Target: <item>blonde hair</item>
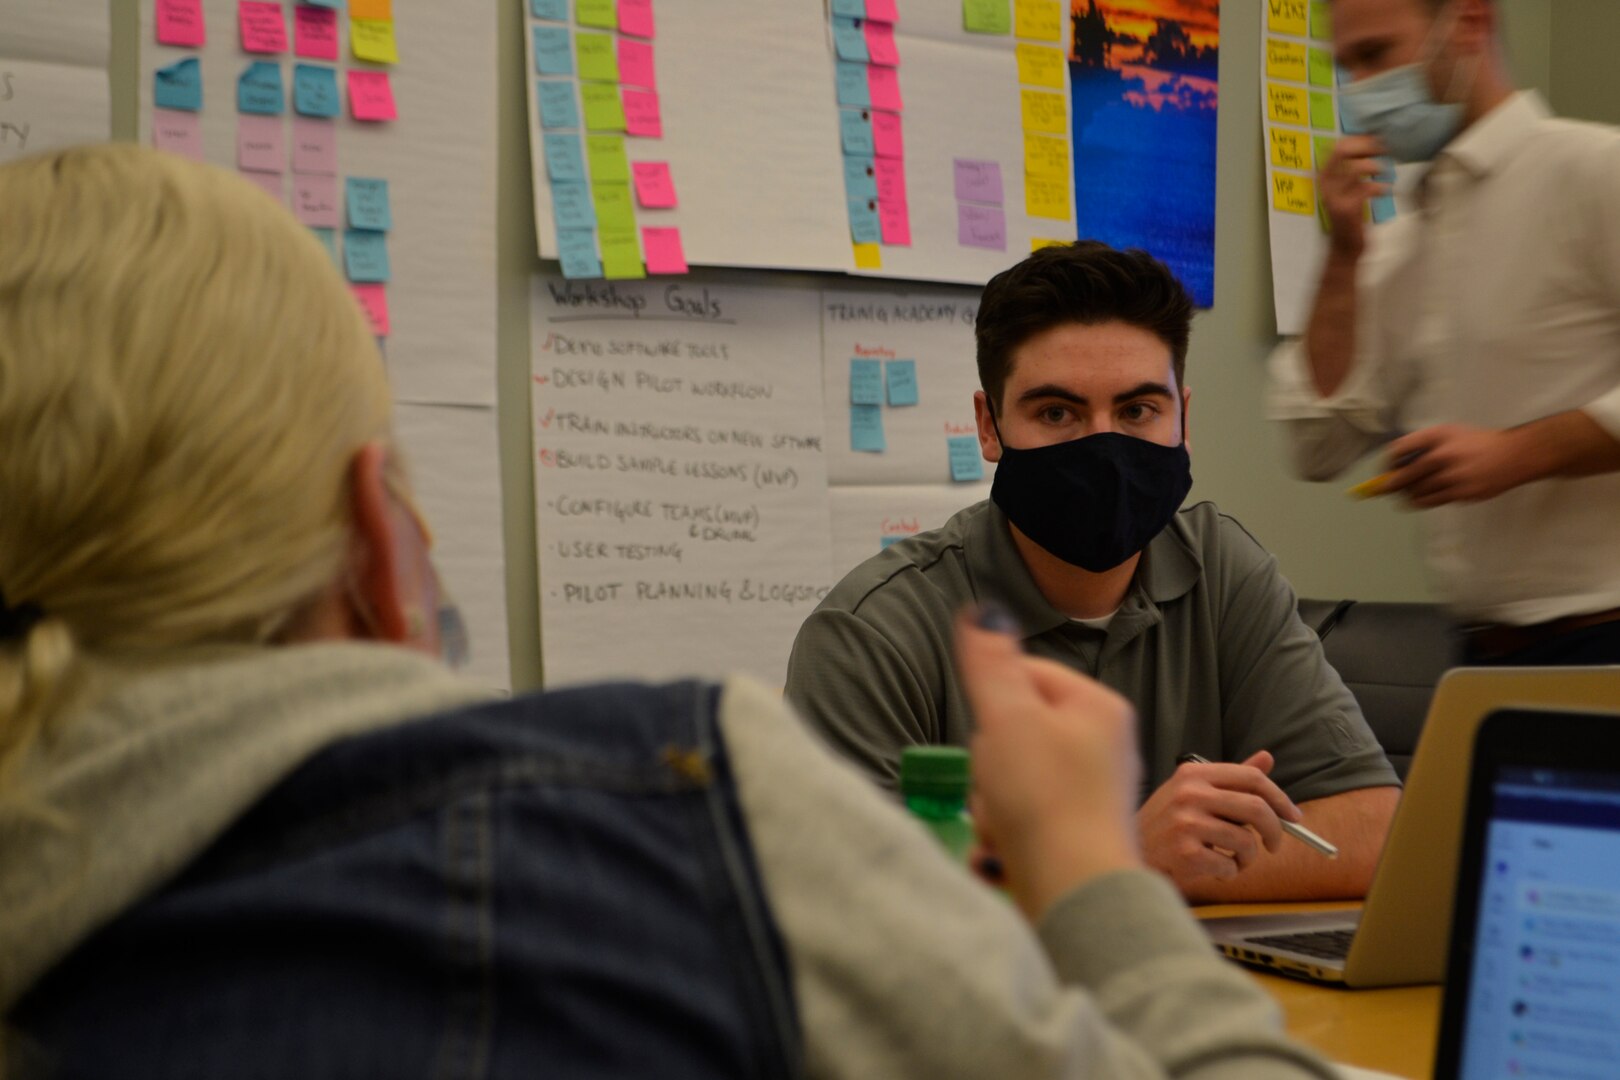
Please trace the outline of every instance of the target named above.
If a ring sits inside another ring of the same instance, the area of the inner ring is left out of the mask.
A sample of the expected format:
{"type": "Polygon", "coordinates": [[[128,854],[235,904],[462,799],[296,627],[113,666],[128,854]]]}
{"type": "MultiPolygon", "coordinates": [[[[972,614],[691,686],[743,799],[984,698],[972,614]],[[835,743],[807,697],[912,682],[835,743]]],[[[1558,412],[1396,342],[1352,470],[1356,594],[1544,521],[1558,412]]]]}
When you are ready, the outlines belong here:
{"type": "Polygon", "coordinates": [[[321,243],[261,191],[233,174],[130,145],[101,145],[48,154],[0,167],[0,591],[9,605],[38,604],[44,616],[27,634],[0,642],[0,799],[7,798],[7,774],[72,693],[88,663],[205,643],[269,641],[343,571],[347,550],[347,468],[354,452],[368,441],[388,438],[390,404],[382,362],[366,322],[321,243]]]}

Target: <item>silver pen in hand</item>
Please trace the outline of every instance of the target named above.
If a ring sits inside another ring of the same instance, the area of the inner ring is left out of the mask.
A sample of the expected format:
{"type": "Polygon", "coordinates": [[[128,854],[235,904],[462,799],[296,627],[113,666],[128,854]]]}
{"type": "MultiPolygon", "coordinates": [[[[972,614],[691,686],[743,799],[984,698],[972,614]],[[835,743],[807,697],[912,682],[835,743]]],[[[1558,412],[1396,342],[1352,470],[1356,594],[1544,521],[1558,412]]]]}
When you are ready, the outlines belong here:
{"type": "MultiPolygon", "coordinates": [[[[1329,859],[1337,859],[1339,852],[1337,846],[1326,840],[1304,826],[1293,822],[1278,819],[1283,830],[1329,859]]],[[[1213,764],[1210,760],[1197,754],[1186,754],[1179,757],[1178,761],[1201,764],[1213,764]]]]}

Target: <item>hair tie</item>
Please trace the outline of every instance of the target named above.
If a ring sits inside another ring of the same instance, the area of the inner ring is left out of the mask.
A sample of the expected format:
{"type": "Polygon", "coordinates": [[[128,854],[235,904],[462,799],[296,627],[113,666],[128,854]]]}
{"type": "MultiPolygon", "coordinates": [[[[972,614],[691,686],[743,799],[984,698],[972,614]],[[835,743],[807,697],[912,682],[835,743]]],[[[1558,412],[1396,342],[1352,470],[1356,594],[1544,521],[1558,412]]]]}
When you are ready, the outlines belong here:
{"type": "Polygon", "coordinates": [[[44,618],[44,612],[39,604],[32,602],[11,605],[6,601],[3,591],[0,591],[0,642],[26,637],[33,627],[44,618]]]}

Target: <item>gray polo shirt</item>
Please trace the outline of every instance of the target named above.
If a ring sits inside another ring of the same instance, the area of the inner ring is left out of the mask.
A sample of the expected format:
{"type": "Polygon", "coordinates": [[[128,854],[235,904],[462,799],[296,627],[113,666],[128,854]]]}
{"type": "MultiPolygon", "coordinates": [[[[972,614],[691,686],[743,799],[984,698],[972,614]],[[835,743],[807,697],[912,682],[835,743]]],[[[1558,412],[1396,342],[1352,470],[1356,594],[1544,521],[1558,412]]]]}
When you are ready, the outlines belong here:
{"type": "Polygon", "coordinates": [[[952,619],[965,605],[992,598],[1006,606],[1025,628],[1025,650],[1089,674],[1124,695],[1137,708],[1144,770],[1143,799],[1173,773],[1178,756],[1196,752],[1214,760],[1239,761],[1264,748],[1276,755],[1273,778],[1298,803],[1354,789],[1399,783],[1354,700],[1324,656],[1315,634],[1297,616],[1294,594],[1269,554],[1238,523],[1207,502],[1183,510],[1147,547],[1125,600],[1105,631],[1082,626],[1051,606],[1031,579],[1000,510],[987,500],[957,513],[943,527],[895,544],[848,573],[809,617],[797,636],[788,669],[786,696],[833,747],[888,788],[896,786],[901,749],[917,744],[966,744],[973,729],[969,706],[954,673],[951,644],[952,619]]]}

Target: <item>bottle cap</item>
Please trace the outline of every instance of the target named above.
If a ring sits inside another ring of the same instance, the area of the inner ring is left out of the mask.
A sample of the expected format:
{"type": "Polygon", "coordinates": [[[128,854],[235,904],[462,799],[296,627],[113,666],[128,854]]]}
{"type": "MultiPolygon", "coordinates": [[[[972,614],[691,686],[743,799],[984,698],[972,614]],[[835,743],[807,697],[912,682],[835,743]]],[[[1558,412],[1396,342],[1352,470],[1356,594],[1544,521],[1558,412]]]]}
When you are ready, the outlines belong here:
{"type": "Polygon", "coordinates": [[[968,751],[959,747],[937,746],[907,747],[901,754],[900,785],[903,796],[966,799],[971,783],[970,755],[968,751]]]}

